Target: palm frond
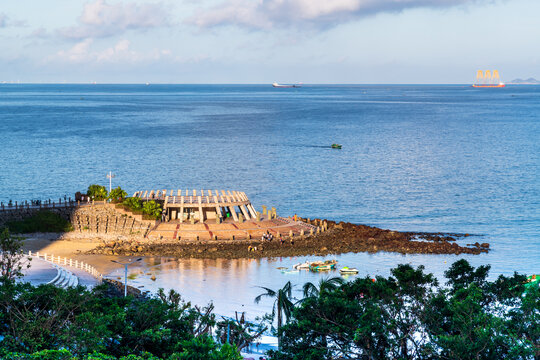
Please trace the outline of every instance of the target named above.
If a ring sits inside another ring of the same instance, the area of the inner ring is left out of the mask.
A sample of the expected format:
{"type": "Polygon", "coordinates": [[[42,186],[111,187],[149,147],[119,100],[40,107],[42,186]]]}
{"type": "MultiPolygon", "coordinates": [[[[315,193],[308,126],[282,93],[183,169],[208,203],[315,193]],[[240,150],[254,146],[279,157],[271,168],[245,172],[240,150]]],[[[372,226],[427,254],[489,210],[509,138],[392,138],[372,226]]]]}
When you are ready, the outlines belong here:
{"type": "Polygon", "coordinates": [[[263,297],[274,297],[276,296],[276,292],[273,290],[265,287],[257,286],[260,288],[266,291],[266,293],[263,293],[257,296],[254,300],[254,301],[257,305],[263,297]]]}

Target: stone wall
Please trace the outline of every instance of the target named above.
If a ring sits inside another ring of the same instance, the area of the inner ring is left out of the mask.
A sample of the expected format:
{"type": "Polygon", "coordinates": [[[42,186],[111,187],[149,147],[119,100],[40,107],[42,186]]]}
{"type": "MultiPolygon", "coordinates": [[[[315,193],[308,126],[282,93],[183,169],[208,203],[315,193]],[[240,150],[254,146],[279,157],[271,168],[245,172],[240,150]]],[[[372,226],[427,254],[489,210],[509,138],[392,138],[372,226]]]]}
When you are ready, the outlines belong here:
{"type": "Polygon", "coordinates": [[[12,221],[18,221],[30,217],[40,210],[46,210],[57,213],[64,219],[69,220],[70,216],[76,208],[76,205],[62,204],[61,208],[57,206],[55,207],[40,208],[38,207],[29,207],[7,208],[2,211],[0,209],[0,228],[7,222],[12,221]]]}
{"type": "Polygon", "coordinates": [[[130,214],[115,208],[113,204],[98,203],[81,205],[65,203],[60,206],[43,208],[35,207],[3,209],[0,213],[0,227],[8,221],[21,220],[31,216],[41,210],[46,210],[54,212],[70,222],[73,226],[75,232],[81,232],[124,235],[137,235],[146,237],[150,230],[155,227],[156,221],[143,220],[130,215],[130,214]]]}
{"type": "Polygon", "coordinates": [[[87,231],[93,233],[104,233],[130,235],[140,235],[145,237],[151,229],[155,226],[156,222],[154,221],[139,220],[125,213],[121,213],[110,204],[98,205],[77,208],[70,217],[70,221],[74,227],[74,231],[83,232],[87,231]]]}

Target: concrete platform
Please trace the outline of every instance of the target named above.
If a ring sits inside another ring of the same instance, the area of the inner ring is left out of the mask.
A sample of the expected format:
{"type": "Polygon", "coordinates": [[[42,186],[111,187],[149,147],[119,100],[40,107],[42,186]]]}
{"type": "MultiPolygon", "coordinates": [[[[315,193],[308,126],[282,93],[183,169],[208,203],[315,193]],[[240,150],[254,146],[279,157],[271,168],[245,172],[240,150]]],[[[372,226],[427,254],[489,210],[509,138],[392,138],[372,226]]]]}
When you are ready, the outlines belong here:
{"type": "Polygon", "coordinates": [[[183,222],[175,221],[164,222],[158,225],[149,233],[148,237],[151,238],[190,240],[208,240],[213,239],[217,236],[218,239],[230,239],[234,236],[235,239],[247,239],[260,238],[267,231],[277,238],[278,234],[284,238],[288,237],[291,231],[294,236],[299,236],[303,231],[307,236],[314,227],[301,221],[295,221],[289,218],[275,218],[277,219],[257,221],[251,220],[243,222],[237,222],[230,219],[222,223],[218,224],[212,221],[192,224],[183,222]]]}

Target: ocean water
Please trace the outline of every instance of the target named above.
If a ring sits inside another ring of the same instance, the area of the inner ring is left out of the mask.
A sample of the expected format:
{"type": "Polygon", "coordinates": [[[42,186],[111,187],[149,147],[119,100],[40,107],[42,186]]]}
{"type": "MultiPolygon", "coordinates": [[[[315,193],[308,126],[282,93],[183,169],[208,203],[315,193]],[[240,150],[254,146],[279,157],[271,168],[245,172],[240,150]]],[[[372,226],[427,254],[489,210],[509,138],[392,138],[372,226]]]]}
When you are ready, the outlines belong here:
{"type": "MultiPolygon", "coordinates": [[[[130,193],[143,189],[227,189],[245,191],[256,207],[263,205],[276,206],[278,214],[335,219],[399,230],[458,232],[480,235],[473,241],[490,242],[492,250],[488,255],[464,256],[476,265],[492,264],[492,274],[538,273],[540,256],[540,86],[511,86],[501,89],[480,89],[454,85],[306,86],[296,89],[277,89],[264,85],[20,85],[0,84],[0,201],[57,198],[83,190],[91,183],[109,184],[105,174],[114,172],[113,186],[120,185],[130,193]],[[342,151],[329,148],[332,142],[344,145],[342,151]]],[[[188,260],[158,265],[166,259],[148,259],[143,266],[160,274],[155,283],[141,276],[134,283],[149,289],[175,288],[197,303],[213,299],[224,313],[238,306],[257,312],[251,303],[260,285],[276,288],[289,279],[298,284],[322,277],[315,274],[283,274],[275,267],[292,265],[302,259],[215,261],[188,260]]],[[[340,264],[359,267],[361,274],[386,274],[398,263],[422,264],[439,276],[457,256],[378,254],[347,254],[339,256],[340,264]]]]}

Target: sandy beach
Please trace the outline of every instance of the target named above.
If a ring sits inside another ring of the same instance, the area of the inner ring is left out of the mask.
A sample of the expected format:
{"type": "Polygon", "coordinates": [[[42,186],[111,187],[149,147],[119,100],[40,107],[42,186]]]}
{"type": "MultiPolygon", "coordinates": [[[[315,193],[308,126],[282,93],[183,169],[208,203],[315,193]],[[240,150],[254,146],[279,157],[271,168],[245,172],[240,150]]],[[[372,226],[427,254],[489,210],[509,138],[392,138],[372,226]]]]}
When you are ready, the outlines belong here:
{"type": "Polygon", "coordinates": [[[489,252],[489,244],[485,243],[464,244],[458,245],[457,240],[465,238],[468,234],[411,233],[386,230],[367,226],[329,221],[330,231],[305,237],[286,238],[269,241],[260,239],[244,240],[221,240],[187,241],[151,240],[136,236],[72,232],[66,233],[39,233],[27,235],[24,245],[25,251],[30,251],[51,254],[86,262],[97,268],[101,273],[106,274],[119,267],[110,261],[122,257],[145,256],[161,256],[175,258],[228,259],[288,257],[296,256],[337,254],[365,252],[371,253],[382,252],[394,252],[404,254],[477,254],[489,252]]]}

